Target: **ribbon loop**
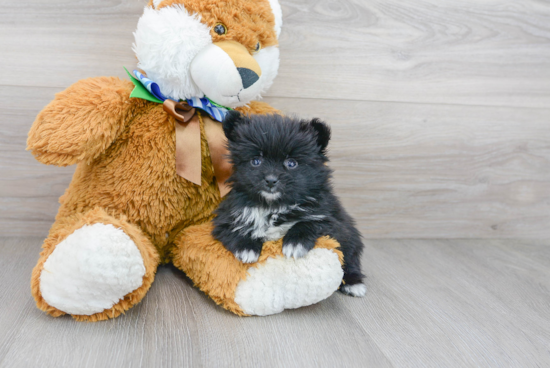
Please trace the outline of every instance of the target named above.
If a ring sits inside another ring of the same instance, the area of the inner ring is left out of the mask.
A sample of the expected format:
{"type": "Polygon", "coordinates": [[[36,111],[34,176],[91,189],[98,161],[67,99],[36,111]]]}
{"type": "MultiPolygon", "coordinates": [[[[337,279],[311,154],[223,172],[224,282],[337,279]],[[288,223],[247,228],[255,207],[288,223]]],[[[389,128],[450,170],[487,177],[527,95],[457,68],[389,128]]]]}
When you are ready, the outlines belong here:
{"type": "Polygon", "coordinates": [[[170,99],[166,99],[163,104],[163,108],[168,114],[172,116],[177,120],[184,123],[192,119],[195,114],[196,110],[185,102],[177,102],[170,99]]]}

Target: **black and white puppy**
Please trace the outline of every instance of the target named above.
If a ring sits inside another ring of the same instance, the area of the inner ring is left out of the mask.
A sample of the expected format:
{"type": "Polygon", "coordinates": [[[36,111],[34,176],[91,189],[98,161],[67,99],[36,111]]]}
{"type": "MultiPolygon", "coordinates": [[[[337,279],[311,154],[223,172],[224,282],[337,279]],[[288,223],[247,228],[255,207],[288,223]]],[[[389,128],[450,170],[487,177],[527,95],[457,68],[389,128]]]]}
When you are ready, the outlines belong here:
{"type": "Polygon", "coordinates": [[[319,237],[328,235],[339,242],[344,256],[344,278],[340,291],[353,296],[364,296],[366,291],[360,266],[360,258],[363,248],[359,233],[352,220],[333,193],[331,182],[331,171],[326,164],[328,160],[326,151],[330,136],[330,128],[319,120],[305,121],[277,115],[257,115],[248,117],[232,110],[226,117],[223,123],[234,171],[229,180],[232,189],[215,213],[213,236],[217,239],[243,263],[252,263],[258,260],[264,241],[283,239],[283,254],[287,257],[299,258],[307,255],[319,237]]]}

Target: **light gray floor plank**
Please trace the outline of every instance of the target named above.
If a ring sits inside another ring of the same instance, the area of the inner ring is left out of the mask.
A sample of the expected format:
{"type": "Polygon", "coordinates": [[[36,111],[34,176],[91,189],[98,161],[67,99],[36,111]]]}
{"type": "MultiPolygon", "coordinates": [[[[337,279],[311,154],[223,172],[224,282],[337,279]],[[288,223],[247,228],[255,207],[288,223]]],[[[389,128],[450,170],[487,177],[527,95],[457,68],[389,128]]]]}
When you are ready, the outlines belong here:
{"type": "Polygon", "coordinates": [[[252,367],[262,366],[285,367],[363,367],[367,366],[424,367],[482,366],[487,367],[542,367],[550,365],[550,324],[548,308],[550,304],[550,248],[545,240],[390,240],[368,239],[363,259],[369,292],[364,299],[351,298],[338,293],[317,305],[266,317],[241,318],[224,311],[191,285],[181,272],[170,266],[161,267],[149,293],[142,303],[117,319],[98,323],[78,323],[67,317],[51,318],[36,309],[29,290],[30,272],[38,255],[40,238],[1,238],[0,243],[0,301],[4,307],[0,317],[0,367],[42,366],[47,367],[159,366],[252,367]]]}
{"type": "Polygon", "coordinates": [[[0,243],[0,305],[2,306],[0,316],[0,365],[10,349],[15,339],[19,334],[24,323],[28,318],[29,314],[34,314],[36,309],[34,299],[30,295],[30,273],[38,259],[38,249],[36,239],[31,239],[15,238],[7,239],[1,238],[0,243]]]}
{"type": "Polygon", "coordinates": [[[549,318],[550,250],[549,241],[445,240],[434,241],[416,240],[396,240],[378,241],[370,240],[367,247],[370,294],[369,304],[347,309],[368,332],[396,366],[415,366],[414,362],[422,362],[424,366],[437,367],[445,366],[540,367],[550,365],[550,322],[549,318]]]}
{"type": "MultiPolygon", "coordinates": [[[[2,276],[3,285],[11,285],[0,289],[0,301],[9,303],[11,308],[0,316],[0,326],[4,332],[0,337],[0,367],[42,366],[47,367],[101,367],[108,366],[179,367],[183,366],[238,367],[277,366],[281,367],[336,366],[361,367],[365,365],[381,367],[392,366],[366,332],[347,315],[342,313],[342,306],[333,301],[267,318],[241,318],[223,310],[192,286],[183,273],[170,266],[161,267],[152,288],[142,303],[117,319],[98,323],[76,323],[70,317],[52,318],[35,308],[29,289],[30,272],[37,258],[40,240],[36,238],[0,239],[0,259],[7,264],[17,259],[16,270],[8,269],[2,276]],[[21,305],[25,305],[25,316],[15,319],[21,305]]],[[[364,300],[349,298],[349,302],[360,303],[364,300]]]]}
{"type": "MultiPolygon", "coordinates": [[[[19,332],[10,344],[10,348],[0,363],[4,367],[27,367],[40,365],[46,367],[177,367],[191,367],[200,365],[199,347],[194,340],[198,334],[196,322],[186,298],[186,293],[193,291],[190,287],[174,277],[170,269],[162,268],[158,274],[157,286],[153,287],[144,301],[120,319],[97,323],[76,323],[70,317],[52,318],[40,312],[33,306],[32,311],[20,326],[19,332]]],[[[28,273],[23,280],[28,281],[28,273]]]]}

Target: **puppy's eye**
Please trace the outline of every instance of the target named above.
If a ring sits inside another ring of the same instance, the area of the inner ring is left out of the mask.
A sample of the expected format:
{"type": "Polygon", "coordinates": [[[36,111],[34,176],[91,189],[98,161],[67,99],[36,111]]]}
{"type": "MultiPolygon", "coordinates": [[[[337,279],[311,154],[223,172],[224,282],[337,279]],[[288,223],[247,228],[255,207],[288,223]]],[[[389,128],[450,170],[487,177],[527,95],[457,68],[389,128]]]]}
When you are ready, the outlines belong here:
{"type": "Polygon", "coordinates": [[[254,52],[259,52],[261,48],[261,46],[260,42],[258,42],[254,49],[254,52]]]}
{"type": "Polygon", "coordinates": [[[224,24],[220,23],[217,23],[213,28],[214,32],[218,34],[219,35],[225,35],[227,32],[227,28],[224,24]]]}
{"type": "Polygon", "coordinates": [[[255,158],[253,158],[250,163],[253,167],[257,167],[261,165],[263,160],[261,159],[263,158],[257,157],[255,158]]]}
{"type": "Polygon", "coordinates": [[[285,167],[287,167],[289,169],[294,169],[298,166],[298,162],[296,160],[292,159],[286,159],[284,162],[285,167]]]}

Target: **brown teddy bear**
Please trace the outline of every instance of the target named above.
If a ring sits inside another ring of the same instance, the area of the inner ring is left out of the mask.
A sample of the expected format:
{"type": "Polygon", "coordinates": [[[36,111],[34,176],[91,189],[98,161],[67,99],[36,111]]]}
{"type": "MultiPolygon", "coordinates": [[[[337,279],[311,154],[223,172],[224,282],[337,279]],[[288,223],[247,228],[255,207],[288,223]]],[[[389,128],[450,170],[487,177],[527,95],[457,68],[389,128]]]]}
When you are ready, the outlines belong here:
{"type": "Polygon", "coordinates": [[[28,148],[41,163],[63,166],[78,164],[72,182],[60,200],[60,208],[32,275],[32,292],[39,308],[54,316],[69,314],[79,321],[96,321],[115,317],[140,301],[151,285],[158,265],[171,262],[186,273],[197,286],[223,307],[239,315],[267,315],[315,303],[328,297],[338,288],[342,279],[341,256],[336,242],[328,238],[319,239],[316,248],[301,260],[282,257],[281,241],[266,243],[259,260],[252,264],[243,264],[211,236],[212,213],[228,190],[224,182],[232,170],[225,157],[225,140],[220,122],[231,107],[246,114],[264,114],[278,111],[265,103],[255,101],[271,84],[277,73],[279,61],[278,38],[282,23],[280,6],[276,0],[152,0],[145,8],[135,33],[134,51],[138,59],[138,69],[131,81],[107,77],[92,78],[80,81],[59,94],[38,116],[29,133],[28,148]]]}

